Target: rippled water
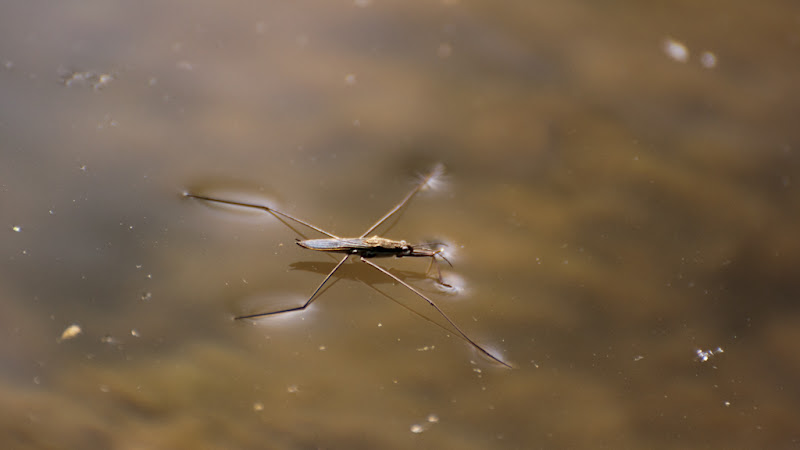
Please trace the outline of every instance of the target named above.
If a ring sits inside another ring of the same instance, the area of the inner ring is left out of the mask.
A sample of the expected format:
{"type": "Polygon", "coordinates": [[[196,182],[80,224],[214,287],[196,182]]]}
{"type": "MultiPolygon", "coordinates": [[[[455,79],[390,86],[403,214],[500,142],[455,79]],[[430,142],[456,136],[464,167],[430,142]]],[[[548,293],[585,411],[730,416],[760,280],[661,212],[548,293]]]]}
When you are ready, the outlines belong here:
{"type": "Polygon", "coordinates": [[[799,351],[797,149],[798,9],[791,2],[653,5],[519,2],[401,1],[245,3],[113,2],[7,3],[0,7],[0,234],[0,359],[0,435],[5,448],[784,448],[797,446],[799,351]],[[426,271],[429,261],[407,258],[376,261],[435,301],[470,337],[516,367],[509,371],[476,352],[423,300],[366,264],[347,262],[307,310],[250,322],[232,320],[236,315],[302,305],[337,261],[294,245],[298,234],[268,213],[214,205],[181,197],[188,191],[269,205],[339,236],[358,236],[408,193],[419,176],[439,161],[448,169],[442,188],[417,196],[384,234],[391,239],[448,243],[443,276],[455,288],[443,289],[426,271]]]}

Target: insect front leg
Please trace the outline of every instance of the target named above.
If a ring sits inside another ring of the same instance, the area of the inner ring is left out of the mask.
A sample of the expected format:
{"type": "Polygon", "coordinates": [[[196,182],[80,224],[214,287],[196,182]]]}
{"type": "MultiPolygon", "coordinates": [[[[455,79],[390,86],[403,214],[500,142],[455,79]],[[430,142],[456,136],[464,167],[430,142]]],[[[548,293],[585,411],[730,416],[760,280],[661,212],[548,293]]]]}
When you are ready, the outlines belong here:
{"type": "Polygon", "coordinates": [[[428,268],[426,272],[426,276],[430,275],[431,272],[435,265],[437,276],[437,280],[439,284],[447,288],[452,288],[453,286],[445,282],[442,275],[438,262],[436,260],[435,254],[431,256],[431,261],[428,268]]]}

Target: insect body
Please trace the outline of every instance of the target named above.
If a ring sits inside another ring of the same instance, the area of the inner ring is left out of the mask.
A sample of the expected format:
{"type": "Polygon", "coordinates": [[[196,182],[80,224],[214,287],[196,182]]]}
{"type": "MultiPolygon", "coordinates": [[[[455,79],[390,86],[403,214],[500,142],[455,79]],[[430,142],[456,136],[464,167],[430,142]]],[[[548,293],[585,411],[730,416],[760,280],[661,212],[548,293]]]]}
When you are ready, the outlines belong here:
{"type": "MultiPolygon", "coordinates": [[[[471,339],[429,298],[407,283],[380,266],[371,261],[372,258],[393,256],[398,257],[431,257],[428,273],[434,265],[437,257],[449,262],[442,254],[442,248],[434,248],[432,244],[412,246],[403,240],[393,240],[376,236],[366,237],[409,202],[420,191],[430,186],[445,170],[440,163],[400,202],[360,236],[355,238],[341,238],[307,222],[267,206],[222,199],[188,193],[183,196],[219,203],[264,210],[281,219],[287,219],[307,227],[327,236],[329,238],[298,240],[297,244],[304,248],[325,252],[340,253],[345,255],[327,275],[304,304],[300,306],[276,311],[237,316],[236,319],[246,319],[278,314],[293,311],[304,310],[316,297],[322,288],[340,267],[352,256],[358,256],[359,260],[388,276],[423,299],[445,318],[461,337],[486,356],[508,368],[513,367],[490,353],[471,339]]],[[[437,264],[438,280],[441,285],[448,286],[443,280],[437,264]]]]}
{"type": "Polygon", "coordinates": [[[304,240],[298,240],[297,243],[301,247],[313,250],[349,254],[356,254],[366,258],[396,256],[397,257],[434,257],[438,256],[444,258],[441,254],[442,250],[436,250],[425,248],[413,247],[403,240],[398,241],[379,237],[378,235],[367,238],[314,239],[304,240]]]}

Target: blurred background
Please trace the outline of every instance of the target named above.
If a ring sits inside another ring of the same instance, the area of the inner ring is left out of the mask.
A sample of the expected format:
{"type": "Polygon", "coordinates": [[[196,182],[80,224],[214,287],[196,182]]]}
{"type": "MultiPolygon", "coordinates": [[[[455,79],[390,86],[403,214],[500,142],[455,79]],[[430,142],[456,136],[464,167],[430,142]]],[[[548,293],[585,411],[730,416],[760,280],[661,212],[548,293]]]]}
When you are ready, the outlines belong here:
{"type": "Polygon", "coordinates": [[[800,7],[794,2],[615,2],[319,0],[246,2],[103,1],[11,2],[0,5],[0,405],[3,448],[219,449],[404,448],[792,448],[800,444],[800,349],[798,193],[800,7]],[[413,242],[444,241],[453,267],[441,267],[453,290],[439,287],[421,259],[380,260],[380,264],[430,297],[473,339],[516,367],[507,370],[472,349],[420,298],[363,263],[348,263],[307,311],[250,322],[231,320],[235,315],[300,305],[336,261],[294,245],[297,234],[269,214],[212,205],[180,196],[187,191],[267,204],[340,236],[358,236],[402,198],[439,161],[448,169],[440,189],[417,196],[384,236],[413,242]]]}

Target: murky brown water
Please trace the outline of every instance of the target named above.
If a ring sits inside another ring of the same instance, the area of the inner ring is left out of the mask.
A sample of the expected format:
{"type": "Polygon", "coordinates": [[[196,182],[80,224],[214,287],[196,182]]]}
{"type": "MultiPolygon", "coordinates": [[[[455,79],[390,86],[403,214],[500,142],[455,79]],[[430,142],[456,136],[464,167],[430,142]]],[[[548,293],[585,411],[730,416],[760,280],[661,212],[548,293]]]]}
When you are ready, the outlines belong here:
{"type": "Polygon", "coordinates": [[[799,8],[792,2],[675,3],[669,8],[627,4],[362,0],[240,3],[196,2],[11,2],[0,6],[0,213],[2,224],[0,287],[0,434],[4,448],[700,448],[790,448],[800,444],[800,362],[798,156],[799,8]],[[380,261],[435,300],[470,336],[517,366],[513,371],[497,367],[452,333],[429,306],[366,265],[351,263],[307,311],[248,324],[231,320],[236,314],[302,304],[335,262],[294,245],[296,234],[268,214],[215,207],[179,196],[188,189],[267,202],[339,235],[358,235],[406,194],[416,178],[439,160],[448,167],[447,188],[416,198],[386,236],[417,241],[444,239],[455,256],[444,276],[461,290],[444,294],[424,275],[427,261],[380,261]]]}

